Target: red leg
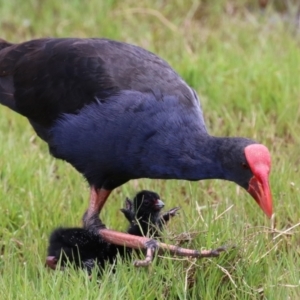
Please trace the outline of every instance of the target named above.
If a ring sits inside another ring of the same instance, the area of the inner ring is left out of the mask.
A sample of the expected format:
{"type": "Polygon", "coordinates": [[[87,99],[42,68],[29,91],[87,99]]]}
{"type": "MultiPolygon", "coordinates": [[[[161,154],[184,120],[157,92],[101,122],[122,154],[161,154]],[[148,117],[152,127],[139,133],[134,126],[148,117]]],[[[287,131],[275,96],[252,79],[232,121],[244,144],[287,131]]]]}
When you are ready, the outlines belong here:
{"type": "Polygon", "coordinates": [[[204,250],[200,251],[183,248],[176,246],[163,243],[157,241],[146,237],[142,237],[119,232],[113,230],[107,229],[100,229],[99,233],[104,240],[113,244],[124,246],[136,249],[147,249],[147,255],[145,260],[136,261],[134,264],[136,266],[146,266],[150,264],[153,258],[154,251],[163,252],[169,252],[172,254],[180,256],[201,258],[208,257],[215,257],[219,256],[220,252],[225,251],[225,247],[220,247],[214,250],[204,250]]]}
{"type": "MultiPolygon", "coordinates": [[[[83,218],[83,223],[85,228],[91,230],[93,226],[101,225],[101,222],[99,218],[99,214],[111,192],[111,190],[99,189],[97,189],[93,187],[91,187],[90,192],[90,196],[89,205],[88,209],[83,218]]],[[[102,226],[104,226],[103,223],[102,226]]]]}
{"type": "Polygon", "coordinates": [[[95,189],[93,186],[90,190],[90,200],[89,207],[87,213],[88,215],[99,214],[105,203],[111,192],[110,190],[100,189],[95,189]]]}

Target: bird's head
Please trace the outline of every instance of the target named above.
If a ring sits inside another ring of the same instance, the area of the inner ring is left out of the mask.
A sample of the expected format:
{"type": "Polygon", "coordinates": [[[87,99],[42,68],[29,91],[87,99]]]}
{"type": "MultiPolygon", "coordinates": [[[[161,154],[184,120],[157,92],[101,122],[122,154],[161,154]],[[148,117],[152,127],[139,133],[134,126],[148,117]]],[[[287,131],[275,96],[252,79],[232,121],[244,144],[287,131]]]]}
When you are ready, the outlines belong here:
{"type": "Polygon", "coordinates": [[[269,218],[272,216],[272,197],[270,188],[269,183],[269,175],[271,167],[271,159],[270,154],[267,148],[260,144],[253,144],[248,146],[244,150],[246,159],[249,167],[253,175],[249,181],[247,190],[252,196],[256,201],[261,208],[269,218]]]}
{"type": "Polygon", "coordinates": [[[139,216],[154,214],[158,214],[160,211],[164,206],[164,202],[160,200],[160,196],[156,193],[155,192],[147,191],[143,191],[139,192],[135,197],[133,201],[134,203],[134,210],[136,211],[136,215],[139,216]]]}
{"type": "Polygon", "coordinates": [[[223,166],[226,171],[226,179],[230,180],[235,182],[248,191],[248,193],[252,196],[263,211],[269,218],[272,216],[272,199],[271,190],[269,184],[269,175],[271,167],[271,158],[268,150],[263,144],[257,144],[252,141],[244,139],[242,139],[229,149],[227,157],[223,157],[223,166]]]}

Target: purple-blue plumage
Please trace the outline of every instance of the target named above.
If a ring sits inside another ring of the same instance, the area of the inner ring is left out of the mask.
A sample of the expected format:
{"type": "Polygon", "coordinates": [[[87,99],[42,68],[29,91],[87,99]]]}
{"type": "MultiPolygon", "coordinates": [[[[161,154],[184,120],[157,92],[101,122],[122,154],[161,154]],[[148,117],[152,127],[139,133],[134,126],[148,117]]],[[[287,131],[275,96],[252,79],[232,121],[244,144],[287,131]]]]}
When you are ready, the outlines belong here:
{"type": "MultiPolygon", "coordinates": [[[[220,148],[235,153],[236,144],[232,144],[233,138],[218,138],[209,136],[201,120],[200,111],[192,107],[186,110],[176,96],[164,96],[160,94],[161,98],[157,99],[155,94],[132,91],[124,91],[110,97],[104,103],[93,103],[84,107],[77,115],[71,114],[66,114],[56,121],[52,126],[49,143],[51,153],[56,157],[66,160],[87,178],[90,184],[105,188],[112,189],[133,178],[155,178],[196,180],[214,178],[219,178],[239,181],[241,186],[247,188],[248,182],[252,176],[250,169],[244,170],[240,165],[244,158],[243,152],[238,159],[236,164],[230,155],[224,157],[220,148]],[[224,171],[226,163],[230,165],[226,172],[224,171]],[[231,178],[231,169],[233,173],[231,178]]],[[[236,138],[238,147],[245,147],[254,142],[248,139],[236,138]]]]}

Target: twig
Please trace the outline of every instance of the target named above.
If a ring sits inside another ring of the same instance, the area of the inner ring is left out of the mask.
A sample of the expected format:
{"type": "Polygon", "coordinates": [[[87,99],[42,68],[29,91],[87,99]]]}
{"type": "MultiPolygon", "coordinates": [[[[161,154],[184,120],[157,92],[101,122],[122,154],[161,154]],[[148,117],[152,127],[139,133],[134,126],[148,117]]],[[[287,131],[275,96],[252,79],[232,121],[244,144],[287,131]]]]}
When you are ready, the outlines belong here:
{"type": "Polygon", "coordinates": [[[269,254],[274,248],[278,246],[278,244],[283,240],[279,240],[273,247],[258,259],[254,262],[256,263],[269,254]]]}
{"type": "Polygon", "coordinates": [[[10,240],[14,242],[19,246],[24,246],[24,244],[20,241],[14,238],[13,238],[10,240]]]}
{"type": "Polygon", "coordinates": [[[206,227],[207,228],[208,228],[208,224],[206,223],[204,219],[201,211],[204,207],[203,206],[199,206],[198,202],[196,200],[196,209],[201,220],[204,224],[206,227]]]}
{"type": "Polygon", "coordinates": [[[279,234],[272,239],[274,240],[280,236],[286,234],[291,230],[295,228],[300,225],[300,222],[287,229],[283,231],[279,234]]]}
{"type": "Polygon", "coordinates": [[[193,260],[188,268],[187,267],[185,278],[185,293],[187,293],[188,287],[188,283],[190,275],[189,273],[192,268],[195,268],[195,258],[194,261],[193,260]]]}
{"type": "Polygon", "coordinates": [[[215,221],[218,219],[232,208],[234,205],[232,205],[229,207],[224,211],[220,214],[214,218],[214,222],[215,221]]]}
{"type": "Polygon", "coordinates": [[[298,283],[298,285],[286,284],[278,284],[276,285],[270,285],[270,287],[276,287],[281,286],[291,288],[296,288],[300,286],[298,283]]]}
{"type": "Polygon", "coordinates": [[[237,286],[235,282],[228,271],[223,267],[218,264],[216,264],[219,269],[228,276],[228,277],[232,283],[235,287],[236,289],[237,287],[237,286]]]}
{"type": "Polygon", "coordinates": [[[164,256],[160,254],[156,255],[160,258],[163,258],[165,260],[167,259],[177,261],[186,261],[190,259],[189,257],[185,257],[181,258],[176,257],[164,256]]]}

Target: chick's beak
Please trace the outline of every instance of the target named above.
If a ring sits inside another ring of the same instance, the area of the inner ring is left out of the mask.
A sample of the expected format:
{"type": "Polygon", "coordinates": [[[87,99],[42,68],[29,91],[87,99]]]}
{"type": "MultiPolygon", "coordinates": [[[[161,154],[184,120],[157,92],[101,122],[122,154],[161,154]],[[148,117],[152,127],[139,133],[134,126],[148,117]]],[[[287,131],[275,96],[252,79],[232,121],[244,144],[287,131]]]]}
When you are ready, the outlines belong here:
{"type": "Polygon", "coordinates": [[[155,203],[155,208],[159,210],[160,209],[161,209],[165,206],[164,202],[159,199],[157,199],[155,203]]]}

